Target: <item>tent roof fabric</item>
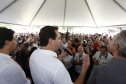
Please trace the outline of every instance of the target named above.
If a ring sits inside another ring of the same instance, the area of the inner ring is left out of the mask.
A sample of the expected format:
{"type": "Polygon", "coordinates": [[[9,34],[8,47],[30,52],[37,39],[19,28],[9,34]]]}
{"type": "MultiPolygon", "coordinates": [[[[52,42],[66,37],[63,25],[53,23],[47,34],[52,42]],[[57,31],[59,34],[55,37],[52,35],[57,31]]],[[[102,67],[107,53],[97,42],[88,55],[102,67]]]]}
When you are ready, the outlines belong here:
{"type": "Polygon", "coordinates": [[[24,25],[48,25],[67,26],[75,26],[94,27],[99,27],[119,25],[126,25],[126,0],[0,0],[0,23],[6,23],[24,25]]]}

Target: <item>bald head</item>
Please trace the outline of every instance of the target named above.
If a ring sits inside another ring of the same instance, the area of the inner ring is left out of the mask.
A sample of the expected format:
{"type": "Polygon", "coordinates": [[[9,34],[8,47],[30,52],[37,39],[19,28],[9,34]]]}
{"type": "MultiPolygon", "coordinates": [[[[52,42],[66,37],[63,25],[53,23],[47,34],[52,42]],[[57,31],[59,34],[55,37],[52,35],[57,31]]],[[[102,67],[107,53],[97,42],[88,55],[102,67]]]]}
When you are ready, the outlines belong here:
{"type": "Polygon", "coordinates": [[[67,42],[68,47],[71,48],[72,47],[72,43],[69,39],[67,42]]]}
{"type": "Polygon", "coordinates": [[[79,46],[78,48],[78,52],[83,52],[84,50],[82,46],[79,46]]]}

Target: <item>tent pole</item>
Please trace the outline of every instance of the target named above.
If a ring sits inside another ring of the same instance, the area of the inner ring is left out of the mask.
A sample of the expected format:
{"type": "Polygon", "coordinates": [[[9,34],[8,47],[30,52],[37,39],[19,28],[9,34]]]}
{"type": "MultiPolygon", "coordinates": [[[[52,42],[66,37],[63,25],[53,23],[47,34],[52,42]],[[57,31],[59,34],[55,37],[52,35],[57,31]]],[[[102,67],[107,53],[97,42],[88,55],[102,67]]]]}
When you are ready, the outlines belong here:
{"type": "Polygon", "coordinates": [[[67,1],[65,0],[64,10],[64,14],[63,23],[63,27],[65,23],[65,19],[66,11],[66,5],[67,1]]]}
{"type": "Polygon", "coordinates": [[[96,26],[97,28],[97,25],[92,13],[88,4],[87,0],[83,0],[85,1],[90,13],[96,26]]]}
{"type": "Polygon", "coordinates": [[[37,12],[36,13],[31,21],[29,25],[30,26],[33,21],[42,7],[45,3],[47,1],[45,0],[44,1],[37,12]]]}
{"type": "Polygon", "coordinates": [[[18,0],[16,0],[14,1],[7,6],[5,8],[0,11],[0,13],[1,13],[8,8],[18,0]]]}
{"type": "Polygon", "coordinates": [[[121,6],[116,0],[113,0],[120,8],[126,12],[126,9],[121,6]]]}

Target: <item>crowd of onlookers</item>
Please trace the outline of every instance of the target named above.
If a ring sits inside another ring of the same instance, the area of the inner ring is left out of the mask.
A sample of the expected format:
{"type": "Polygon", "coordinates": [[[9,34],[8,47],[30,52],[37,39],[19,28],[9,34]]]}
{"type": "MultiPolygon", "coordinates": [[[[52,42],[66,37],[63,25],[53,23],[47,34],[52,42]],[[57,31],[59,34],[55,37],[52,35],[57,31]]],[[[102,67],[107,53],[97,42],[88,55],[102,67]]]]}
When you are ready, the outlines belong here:
{"type": "Polygon", "coordinates": [[[74,84],[84,84],[126,84],[126,71],[126,37],[125,39],[126,34],[126,30],[123,30],[112,38],[111,36],[101,34],[97,34],[97,33],[93,35],[88,34],[70,34],[68,31],[66,34],[58,32],[58,27],[54,26],[46,26],[42,28],[41,27],[40,33],[32,34],[34,33],[26,33],[14,34],[13,30],[2,27],[0,27],[0,84],[35,84],[74,84]]]}
{"type": "MultiPolygon", "coordinates": [[[[92,70],[94,66],[96,66],[100,64],[104,64],[105,63],[112,58],[111,52],[109,51],[108,46],[109,43],[112,39],[111,35],[109,38],[107,34],[103,36],[103,35],[97,33],[93,35],[71,34],[67,32],[66,34],[62,33],[60,33],[61,37],[61,44],[66,48],[72,53],[72,56],[70,55],[67,56],[61,60],[65,66],[69,73],[73,82],[74,82],[79,75],[81,71],[81,67],[83,63],[85,55],[88,54],[89,54],[91,63],[85,78],[87,80],[90,75],[91,71],[92,70]],[[102,53],[103,51],[103,55],[102,53]],[[96,55],[97,54],[99,55],[96,55]]],[[[41,47],[40,45],[38,33],[34,34],[30,33],[18,33],[20,34],[15,34],[15,37],[18,43],[17,45],[17,49],[10,53],[10,54],[14,60],[18,61],[17,62],[22,68],[26,74],[26,76],[31,78],[32,79],[30,72],[29,66],[29,62],[30,56],[34,50],[41,47]]],[[[59,55],[63,50],[61,46],[57,52],[57,55],[59,55]]]]}

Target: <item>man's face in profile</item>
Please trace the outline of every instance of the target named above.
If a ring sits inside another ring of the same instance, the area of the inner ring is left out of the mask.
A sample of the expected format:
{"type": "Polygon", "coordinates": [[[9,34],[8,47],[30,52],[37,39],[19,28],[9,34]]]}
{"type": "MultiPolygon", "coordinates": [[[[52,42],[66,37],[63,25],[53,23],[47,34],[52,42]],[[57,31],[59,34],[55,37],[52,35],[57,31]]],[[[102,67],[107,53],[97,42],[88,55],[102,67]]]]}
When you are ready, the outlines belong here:
{"type": "Polygon", "coordinates": [[[57,36],[55,40],[54,41],[54,51],[57,51],[58,50],[60,45],[61,39],[59,32],[56,30],[55,32],[57,36]]]}

